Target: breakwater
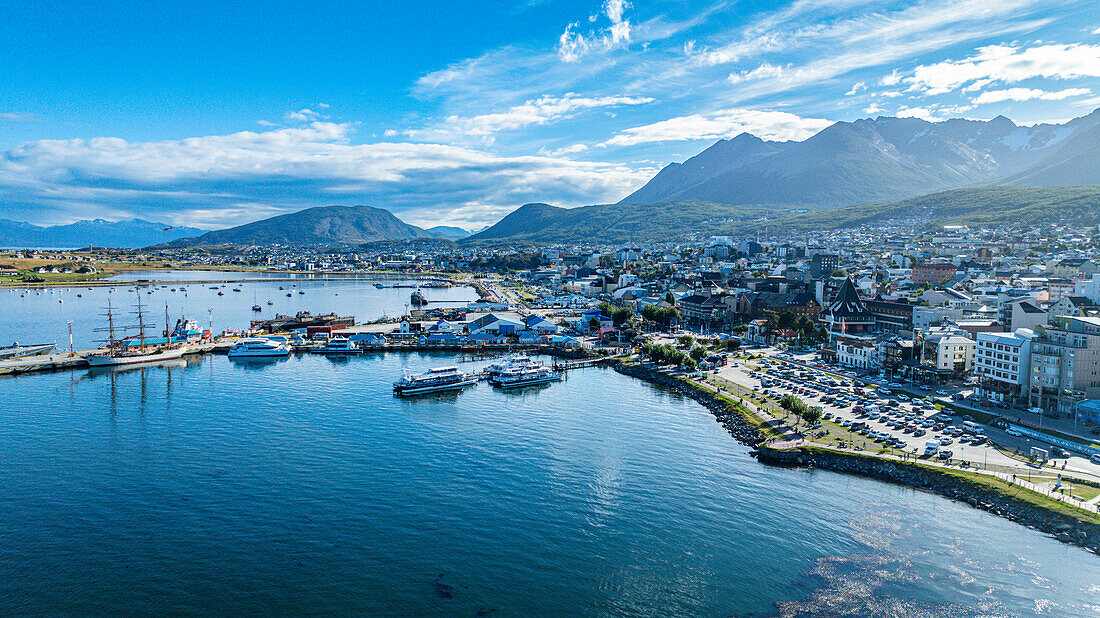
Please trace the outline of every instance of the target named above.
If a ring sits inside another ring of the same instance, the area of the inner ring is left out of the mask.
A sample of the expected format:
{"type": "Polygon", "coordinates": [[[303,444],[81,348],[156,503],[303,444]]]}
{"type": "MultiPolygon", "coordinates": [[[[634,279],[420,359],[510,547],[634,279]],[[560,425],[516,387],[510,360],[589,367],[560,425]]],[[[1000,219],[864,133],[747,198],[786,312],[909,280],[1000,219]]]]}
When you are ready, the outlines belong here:
{"type": "Polygon", "coordinates": [[[615,360],[609,364],[618,372],[682,394],[704,405],[736,440],[748,446],[755,447],[758,461],[769,465],[809,467],[854,475],[928,491],[991,513],[1051,535],[1063,542],[1079,546],[1100,555],[1100,521],[1090,514],[1059,503],[1050,502],[1042,495],[1010,484],[996,477],[909,462],[901,462],[865,454],[852,453],[815,446],[804,446],[780,449],[770,447],[765,441],[768,428],[752,412],[721,394],[702,387],[686,379],[636,364],[615,360]]]}

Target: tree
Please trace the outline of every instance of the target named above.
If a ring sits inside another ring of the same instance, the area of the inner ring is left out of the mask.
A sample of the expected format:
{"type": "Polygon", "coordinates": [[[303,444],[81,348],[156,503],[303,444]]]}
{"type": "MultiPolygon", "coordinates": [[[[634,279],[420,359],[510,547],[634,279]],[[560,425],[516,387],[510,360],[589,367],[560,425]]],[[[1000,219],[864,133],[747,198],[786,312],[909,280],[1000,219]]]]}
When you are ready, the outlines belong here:
{"type": "Polygon", "coordinates": [[[675,297],[671,291],[668,291],[664,297],[664,301],[671,305],[675,305],[676,301],[675,297]]]}
{"type": "Polygon", "coordinates": [[[736,339],[729,339],[725,340],[725,349],[729,352],[735,352],[740,349],[741,345],[740,341],[736,339]]]}
{"type": "Polygon", "coordinates": [[[698,368],[697,362],[693,359],[691,357],[685,356],[679,364],[681,368],[687,370],[692,371],[698,368]]]}
{"type": "Polygon", "coordinates": [[[600,326],[600,319],[594,317],[589,320],[588,326],[590,332],[599,330],[600,326]]]}
{"type": "Polygon", "coordinates": [[[629,321],[634,315],[633,311],[627,307],[621,307],[613,310],[610,317],[612,318],[614,326],[619,327],[629,321]]]}
{"type": "Polygon", "coordinates": [[[695,345],[690,352],[690,356],[694,361],[699,362],[703,360],[706,356],[706,351],[704,347],[700,345],[695,345]]]}
{"type": "Polygon", "coordinates": [[[694,343],[694,339],[691,335],[683,334],[677,338],[678,343],[681,348],[688,348],[694,343]]]}
{"type": "Polygon", "coordinates": [[[814,406],[812,407],[807,407],[807,408],[802,415],[802,418],[808,423],[814,423],[821,419],[821,408],[814,406]]]}

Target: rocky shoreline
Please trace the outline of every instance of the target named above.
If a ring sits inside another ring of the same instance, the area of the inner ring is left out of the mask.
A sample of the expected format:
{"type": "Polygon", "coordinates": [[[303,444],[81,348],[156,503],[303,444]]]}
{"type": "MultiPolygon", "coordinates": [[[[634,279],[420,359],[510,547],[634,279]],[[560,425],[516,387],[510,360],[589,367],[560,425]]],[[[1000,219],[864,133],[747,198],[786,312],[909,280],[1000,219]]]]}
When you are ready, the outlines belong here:
{"type": "Polygon", "coordinates": [[[756,448],[757,461],[772,465],[809,467],[865,477],[933,492],[947,498],[966,502],[972,506],[1051,535],[1060,540],[1100,555],[1100,524],[1032,504],[1016,497],[1022,488],[1001,492],[992,487],[934,467],[889,460],[863,454],[850,453],[817,447],[809,448],[773,449],[764,444],[764,434],[746,418],[747,412],[725,401],[719,395],[691,384],[686,380],[641,366],[616,360],[608,363],[615,371],[663,387],[695,400],[707,408],[731,435],[741,443],[756,448]]]}

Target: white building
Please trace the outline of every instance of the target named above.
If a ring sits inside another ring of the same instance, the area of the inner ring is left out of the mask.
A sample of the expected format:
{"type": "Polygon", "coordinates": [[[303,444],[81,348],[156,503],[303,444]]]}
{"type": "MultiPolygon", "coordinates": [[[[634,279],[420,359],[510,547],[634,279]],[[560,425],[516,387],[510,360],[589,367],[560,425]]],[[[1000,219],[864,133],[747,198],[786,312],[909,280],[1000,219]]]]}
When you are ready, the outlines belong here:
{"type": "Polygon", "coordinates": [[[1032,330],[1021,328],[1012,333],[978,333],[975,355],[974,372],[979,379],[979,387],[983,396],[998,401],[1011,400],[1025,392],[1029,379],[1031,343],[1036,334],[1032,330]]]}
{"type": "Polygon", "coordinates": [[[1075,296],[1080,296],[1088,298],[1095,303],[1100,304],[1100,274],[1093,274],[1091,280],[1083,281],[1079,281],[1075,283],[1075,296]]]}

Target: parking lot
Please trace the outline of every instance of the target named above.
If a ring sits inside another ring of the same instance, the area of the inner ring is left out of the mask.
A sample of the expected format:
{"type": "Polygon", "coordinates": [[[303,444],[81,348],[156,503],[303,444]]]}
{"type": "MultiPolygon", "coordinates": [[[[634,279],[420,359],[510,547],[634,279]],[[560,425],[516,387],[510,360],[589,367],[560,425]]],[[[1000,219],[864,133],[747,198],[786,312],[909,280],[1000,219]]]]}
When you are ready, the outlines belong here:
{"type": "MultiPolygon", "coordinates": [[[[809,405],[821,407],[823,419],[821,427],[807,433],[817,441],[840,442],[847,446],[868,450],[881,450],[960,465],[1030,476],[1041,471],[1051,473],[1051,467],[1041,469],[1011,452],[1018,440],[997,429],[979,424],[967,415],[953,416],[936,408],[937,400],[948,398],[934,392],[921,395],[847,376],[778,358],[773,355],[753,362],[735,362],[718,370],[718,377],[778,400],[788,394],[798,397],[809,405]]],[[[1100,480],[1100,467],[1081,457],[1073,457],[1067,463],[1067,470],[1091,480],[1100,480]]]]}

